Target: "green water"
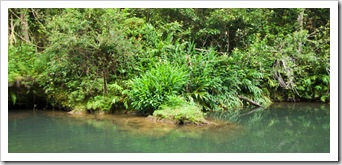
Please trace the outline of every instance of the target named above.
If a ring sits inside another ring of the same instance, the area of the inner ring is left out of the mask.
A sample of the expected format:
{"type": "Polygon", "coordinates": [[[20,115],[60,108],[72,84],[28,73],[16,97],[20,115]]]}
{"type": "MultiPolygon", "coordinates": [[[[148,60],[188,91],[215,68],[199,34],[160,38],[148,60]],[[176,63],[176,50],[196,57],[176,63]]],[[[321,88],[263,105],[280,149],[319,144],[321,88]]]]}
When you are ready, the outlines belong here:
{"type": "Polygon", "coordinates": [[[64,112],[52,111],[27,111],[9,110],[9,132],[8,136],[9,142],[9,152],[14,153],[160,153],[274,153],[315,153],[330,152],[330,142],[329,105],[312,103],[277,103],[266,109],[260,109],[252,113],[248,114],[249,111],[217,113],[212,113],[207,116],[212,120],[221,121],[230,121],[230,123],[215,125],[217,126],[178,126],[162,123],[154,123],[142,117],[123,115],[119,114],[103,115],[71,115],[64,112]]]}

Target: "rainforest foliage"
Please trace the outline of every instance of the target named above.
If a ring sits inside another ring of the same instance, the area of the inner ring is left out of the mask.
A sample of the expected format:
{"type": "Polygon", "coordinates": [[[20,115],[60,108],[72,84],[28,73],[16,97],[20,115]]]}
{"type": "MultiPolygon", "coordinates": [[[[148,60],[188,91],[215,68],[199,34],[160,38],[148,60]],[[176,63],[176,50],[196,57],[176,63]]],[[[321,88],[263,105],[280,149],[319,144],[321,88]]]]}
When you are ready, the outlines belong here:
{"type": "Polygon", "coordinates": [[[178,111],[189,116],[186,120],[194,120],[190,116],[203,115],[196,112],[238,109],[252,104],[240,98],[247,98],[264,106],[276,101],[314,101],[329,102],[330,94],[330,34],[329,9],[310,8],[276,9],[269,8],[253,9],[234,8],[218,9],[184,8],[174,9],[170,8],[148,9],[30,9],[22,8],[20,9],[9,9],[8,33],[9,45],[8,51],[9,101],[10,106],[44,106],[49,105],[67,110],[108,111],[119,109],[125,109],[164,116],[166,111],[178,111]]]}

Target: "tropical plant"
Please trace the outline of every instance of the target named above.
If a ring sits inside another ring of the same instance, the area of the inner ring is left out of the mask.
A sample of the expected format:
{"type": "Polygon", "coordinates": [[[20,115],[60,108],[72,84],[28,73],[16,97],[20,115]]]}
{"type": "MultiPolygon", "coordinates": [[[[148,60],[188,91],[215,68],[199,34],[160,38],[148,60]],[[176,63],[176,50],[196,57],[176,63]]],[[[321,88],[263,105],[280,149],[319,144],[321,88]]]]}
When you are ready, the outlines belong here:
{"type": "Polygon", "coordinates": [[[187,82],[189,78],[188,74],[185,69],[179,66],[174,66],[168,63],[159,63],[148,71],[139,77],[132,80],[131,89],[129,93],[130,100],[132,105],[134,109],[145,112],[153,110],[158,109],[160,105],[167,101],[169,96],[175,96],[180,94],[184,88],[184,86],[187,82]]]}

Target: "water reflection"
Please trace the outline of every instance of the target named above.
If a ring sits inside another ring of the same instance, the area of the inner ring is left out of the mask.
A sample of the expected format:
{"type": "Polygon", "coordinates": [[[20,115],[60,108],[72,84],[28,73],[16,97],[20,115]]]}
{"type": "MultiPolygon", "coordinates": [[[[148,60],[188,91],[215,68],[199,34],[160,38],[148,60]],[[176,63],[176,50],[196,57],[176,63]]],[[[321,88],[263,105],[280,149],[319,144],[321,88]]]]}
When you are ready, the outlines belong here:
{"type": "MultiPolygon", "coordinates": [[[[313,103],[278,103],[267,108],[255,111],[246,115],[237,114],[233,119],[238,118],[240,124],[248,128],[246,136],[239,137],[241,141],[245,140],[247,146],[249,147],[248,152],[329,152],[330,140],[330,114],[329,105],[313,103]]],[[[211,117],[223,120],[231,120],[231,116],[219,114],[221,115],[212,114],[211,117]]],[[[254,110],[250,110],[249,112],[254,110]]]]}
{"type": "Polygon", "coordinates": [[[176,153],[183,152],[189,152],[193,153],[202,152],[258,152],[329,152],[330,141],[329,106],[322,104],[300,104],[275,104],[266,109],[238,111],[222,112],[213,113],[209,114],[209,118],[218,122],[216,125],[204,126],[178,126],[164,123],[152,122],[142,117],[132,116],[119,114],[111,115],[71,115],[64,112],[52,111],[44,111],[34,112],[22,111],[18,112],[14,111],[9,111],[9,152],[65,152],[63,153],[76,152],[80,153],[87,152],[98,153],[109,152],[133,153],[145,152],[155,153],[162,152],[176,153]]]}

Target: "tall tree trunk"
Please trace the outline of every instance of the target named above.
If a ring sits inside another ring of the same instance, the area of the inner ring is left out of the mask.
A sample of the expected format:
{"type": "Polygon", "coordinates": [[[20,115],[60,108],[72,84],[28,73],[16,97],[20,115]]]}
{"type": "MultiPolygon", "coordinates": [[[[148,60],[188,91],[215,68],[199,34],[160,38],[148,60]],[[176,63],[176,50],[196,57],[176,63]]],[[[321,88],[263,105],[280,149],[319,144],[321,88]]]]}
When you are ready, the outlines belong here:
{"type": "MultiPolygon", "coordinates": [[[[300,27],[299,31],[302,32],[303,28],[304,11],[304,10],[303,8],[299,15],[297,20],[299,25],[299,29],[300,27]]],[[[298,44],[298,54],[301,54],[302,52],[302,40],[300,37],[298,44]]]]}
{"type": "Polygon", "coordinates": [[[230,36],[229,34],[230,32],[228,28],[225,32],[226,46],[226,52],[228,53],[229,52],[230,44],[229,40],[230,36]]]}
{"type": "Polygon", "coordinates": [[[22,9],[20,13],[21,30],[22,35],[26,43],[30,43],[29,34],[29,27],[27,17],[28,9],[22,9]]]}

